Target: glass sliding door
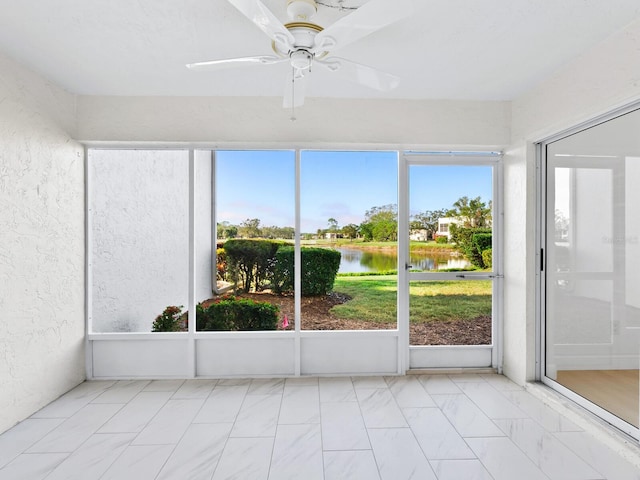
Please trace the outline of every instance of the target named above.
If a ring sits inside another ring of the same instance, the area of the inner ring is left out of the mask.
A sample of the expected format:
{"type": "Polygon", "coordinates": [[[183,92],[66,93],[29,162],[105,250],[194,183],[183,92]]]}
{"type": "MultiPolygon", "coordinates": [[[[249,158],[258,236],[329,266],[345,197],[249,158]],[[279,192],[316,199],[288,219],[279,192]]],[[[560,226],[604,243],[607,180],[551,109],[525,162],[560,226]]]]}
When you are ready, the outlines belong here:
{"type": "Polygon", "coordinates": [[[543,245],[545,255],[544,304],[544,380],[563,391],[629,433],[638,435],[640,404],[639,370],[640,334],[640,146],[640,111],[635,111],[547,144],[545,153],[546,185],[546,237],[543,245]]]}
{"type": "Polygon", "coordinates": [[[499,224],[496,220],[494,186],[497,176],[497,155],[484,154],[472,158],[458,157],[432,158],[407,156],[408,206],[406,214],[406,256],[405,273],[408,301],[408,324],[410,352],[410,368],[453,367],[491,367],[494,363],[492,347],[494,343],[494,284],[499,271],[497,267],[499,224]],[[445,348],[429,349],[434,346],[445,348]]]}

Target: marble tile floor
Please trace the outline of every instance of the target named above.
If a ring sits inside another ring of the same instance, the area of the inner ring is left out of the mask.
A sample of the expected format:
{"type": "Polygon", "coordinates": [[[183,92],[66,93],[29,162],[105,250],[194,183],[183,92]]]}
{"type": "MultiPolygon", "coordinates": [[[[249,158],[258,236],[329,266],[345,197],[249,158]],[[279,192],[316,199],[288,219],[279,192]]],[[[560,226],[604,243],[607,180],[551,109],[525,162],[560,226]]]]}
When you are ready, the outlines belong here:
{"type": "Polygon", "coordinates": [[[586,479],[640,480],[640,470],[606,445],[504,377],[490,374],[466,374],[458,375],[411,375],[400,377],[365,377],[214,380],[100,381],[85,382],[0,436],[0,480],[118,479],[197,480],[279,480],[283,479],[322,480],[399,480],[408,479],[471,480],[586,479]]]}

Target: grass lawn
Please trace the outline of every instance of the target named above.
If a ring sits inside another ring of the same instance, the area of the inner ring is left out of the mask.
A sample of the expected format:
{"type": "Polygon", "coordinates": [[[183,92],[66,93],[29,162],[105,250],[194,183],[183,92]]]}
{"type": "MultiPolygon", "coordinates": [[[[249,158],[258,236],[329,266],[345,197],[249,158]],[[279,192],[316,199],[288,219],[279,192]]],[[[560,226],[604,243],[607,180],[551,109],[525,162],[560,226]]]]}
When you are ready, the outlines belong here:
{"type": "MultiPolygon", "coordinates": [[[[410,286],[410,322],[416,322],[447,320],[469,320],[482,316],[490,316],[492,303],[491,280],[471,280],[467,281],[448,281],[412,282],[410,286]]],[[[353,298],[347,303],[333,307],[331,312],[341,318],[373,321],[384,323],[395,323],[397,315],[396,299],[397,283],[397,275],[381,276],[337,276],[334,286],[334,292],[345,293],[353,298]]]]}

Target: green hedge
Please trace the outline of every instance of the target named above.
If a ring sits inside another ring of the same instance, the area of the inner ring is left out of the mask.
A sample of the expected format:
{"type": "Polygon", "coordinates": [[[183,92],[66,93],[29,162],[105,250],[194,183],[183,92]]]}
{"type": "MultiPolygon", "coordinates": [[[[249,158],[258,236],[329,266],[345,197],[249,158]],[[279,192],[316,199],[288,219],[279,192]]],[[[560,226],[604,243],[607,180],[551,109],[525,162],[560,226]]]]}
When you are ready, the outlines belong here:
{"type": "Polygon", "coordinates": [[[474,233],[472,236],[473,243],[475,244],[477,251],[481,253],[488,249],[492,248],[492,233],[474,233]]]}
{"type": "Polygon", "coordinates": [[[481,228],[475,228],[461,227],[455,224],[450,226],[451,239],[456,245],[456,249],[462,253],[473,265],[480,268],[484,268],[484,263],[482,259],[482,251],[477,247],[480,245],[486,245],[488,240],[489,247],[491,247],[491,229],[481,228]]]}
{"type": "Polygon", "coordinates": [[[279,247],[286,244],[286,242],[266,240],[238,239],[230,239],[224,243],[223,247],[226,254],[226,267],[229,280],[237,284],[237,288],[242,291],[247,292],[251,290],[260,291],[272,280],[275,258],[275,254],[279,247]]]}
{"type": "Polygon", "coordinates": [[[267,302],[258,302],[248,299],[229,297],[223,297],[206,307],[198,304],[196,312],[196,326],[198,331],[249,331],[276,330],[278,326],[279,308],[267,302]]]}
{"type": "Polygon", "coordinates": [[[492,248],[487,248],[489,249],[485,249],[482,253],[482,257],[485,268],[491,269],[492,267],[492,248]]]}
{"type": "MultiPolygon", "coordinates": [[[[320,248],[301,248],[302,274],[302,296],[324,295],[331,292],[340,265],[341,253],[335,250],[320,248]]],[[[286,246],[279,249],[276,254],[273,286],[276,293],[291,292],[294,288],[294,247],[286,246]]]]}

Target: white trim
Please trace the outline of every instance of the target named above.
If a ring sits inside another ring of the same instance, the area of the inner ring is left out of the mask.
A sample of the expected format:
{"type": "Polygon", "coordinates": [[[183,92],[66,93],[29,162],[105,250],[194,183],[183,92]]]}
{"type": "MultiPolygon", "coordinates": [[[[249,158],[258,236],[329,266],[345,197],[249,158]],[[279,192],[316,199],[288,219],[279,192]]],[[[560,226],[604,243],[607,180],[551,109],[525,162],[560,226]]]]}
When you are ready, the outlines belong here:
{"type": "Polygon", "coordinates": [[[295,354],[295,376],[301,376],[301,342],[300,338],[301,328],[301,306],[302,276],[301,245],[301,215],[300,211],[301,207],[301,150],[295,150],[295,192],[294,247],[294,266],[299,267],[294,269],[294,312],[295,322],[294,326],[295,334],[295,344],[294,348],[295,354]]]}
{"type": "Polygon", "coordinates": [[[536,339],[535,379],[540,382],[544,375],[544,361],[545,357],[544,352],[546,329],[544,307],[546,304],[546,277],[544,273],[546,266],[543,262],[547,260],[544,249],[546,245],[546,224],[545,220],[546,204],[546,161],[545,163],[546,155],[542,143],[536,143],[536,192],[537,196],[536,207],[536,224],[538,228],[538,233],[535,237],[535,257],[536,261],[535,270],[536,280],[535,331],[536,339]]]}
{"type": "Polygon", "coordinates": [[[89,339],[89,334],[93,331],[92,311],[93,307],[92,296],[92,250],[93,237],[92,234],[92,219],[91,200],[90,200],[92,176],[90,172],[89,155],[89,150],[86,146],[84,149],[84,173],[85,187],[84,191],[85,211],[85,339],[84,343],[85,349],[85,375],[87,379],[93,378],[93,358],[92,349],[93,345],[89,339]]]}
{"type": "Polygon", "coordinates": [[[196,328],[196,274],[197,270],[196,263],[196,233],[197,229],[196,210],[196,170],[195,153],[194,149],[190,149],[189,152],[189,247],[189,273],[188,304],[188,336],[189,340],[188,345],[188,357],[187,362],[190,373],[190,378],[195,378],[196,374],[196,356],[194,335],[196,328]]]}
{"type": "MultiPolygon", "coordinates": [[[[406,304],[406,312],[398,308],[400,326],[400,315],[406,316],[406,324],[407,344],[408,369],[416,368],[443,367],[439,362],[452,357],[447,356],[455,352],[460,356],[452,367],[491,367],[497,369],[501,374],[503,365],[503,330],[504,326],[503,315],[503,263],[502,259],[503,235],[503,152],[493,151],[451,151],[447,152],[429,151],[424,152],[406,151],[402,155],[404,171],[399,172],[405,179],[406,208],[403,216],[399,216],[399,232],[408,231],[409,219],[409,166],[488,166],[492,168],[492,204],[493,232],[498,234],[492,237],[493,263],[492,272],[464,272],[464,277],[460,278],[461,272],[409,272],[398,267],[399,297],[402,288],[402,299],[406,304]],[[492,278],[492,345],[421,346],[409,344],[408,337],[409,321],[409,284],[413,281],[440,280],[455,280],[459,281],[492,278]],[[419,362],[437,362],[431,365],[414,364],[418,357],[425,358],[419,362]],[[482,355],[486,350],[490,350],[488,358],[482,355]],[[464,352],[468,352],[466,361],[464,352]],[[404,270],[404,275],[399,274],[404,270]]],[[[408,256],[409,245],[408,238],[403,242],[408,256]]]]}
{"type": "Polygon", "coordinates": [[[577,133],[601,124],[634,111],[640,109],[640,100],[635,100],[634,102],[625,104],[621,106],[595,116],[553,134],[548,135],[534,141],[533,143],[547,145],[577,133]]]}
{"type": "Polygon", "coordinates": [[[504,199],[503,162],[498,162],[493,169],[493,202],[492,223],[492,271],[496,274],[493,282],[492,303],[492,343],[495,347],[492,351],[492,367],[496,368],[498,374],[503,374],[503,343],[504,321],[504,269],[503,265],[504,239],[504,199]]]}
{"type": "Polygon", "coordinates": [[[409,330],[410,326],[409,317],[409,291],[408,268],[410,243],[409,236],[409,228],[403,228],[409,225],[409,172],[406,157],[398,157],[398,227],[397,300],[397,327],[400,333],[398,340],[398,373],[402,374],[410,369],[410,354],[409,350],[410,342],[409,330]]]}

